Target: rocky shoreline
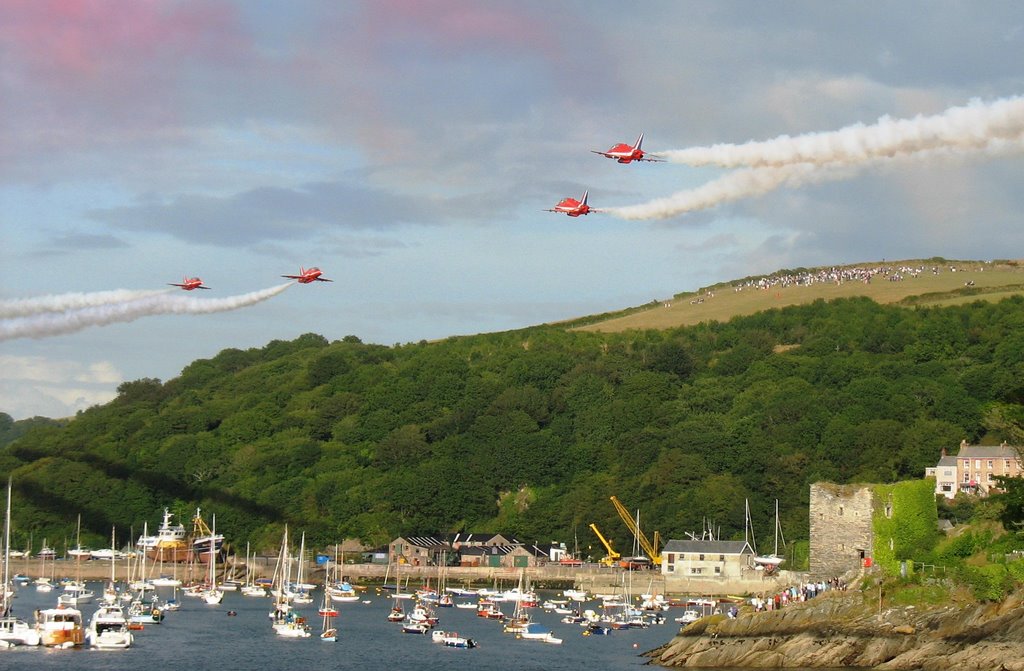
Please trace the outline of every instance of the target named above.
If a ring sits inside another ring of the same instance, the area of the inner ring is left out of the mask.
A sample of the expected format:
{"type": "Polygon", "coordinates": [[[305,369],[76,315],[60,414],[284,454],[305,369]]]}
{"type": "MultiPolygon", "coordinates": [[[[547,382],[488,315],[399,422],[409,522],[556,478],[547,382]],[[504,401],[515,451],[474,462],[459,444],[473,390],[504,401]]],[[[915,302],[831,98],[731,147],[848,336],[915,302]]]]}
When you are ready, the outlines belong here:
{"type": "Polygon", "coordinates": [[[878,602],[863,592],[831,592],[815,599],[774,612],[742,613],[735,620],[720,616],[702,619],[686,627],[670,642],[649,654],[653,664],[674,667],[812,668],[858,667],[884,670],[957,671],[1024,671],[1024,594],[1018,593],[1000,604],[951,605],[925,608],[893,607],[878,611],[878,602]]]}

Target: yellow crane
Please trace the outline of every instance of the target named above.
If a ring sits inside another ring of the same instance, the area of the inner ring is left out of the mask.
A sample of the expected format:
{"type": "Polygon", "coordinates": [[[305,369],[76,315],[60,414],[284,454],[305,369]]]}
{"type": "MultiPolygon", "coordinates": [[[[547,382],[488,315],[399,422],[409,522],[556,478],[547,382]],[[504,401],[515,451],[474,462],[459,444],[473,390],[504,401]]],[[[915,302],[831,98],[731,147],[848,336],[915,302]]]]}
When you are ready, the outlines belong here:
{"type": "Polygon", "coordinates": [[[606,566],[614,566],[621,557],[621,554],[614,550],[610,542],[600,532],[595,524],[591,523],[589,527],[596,535],[607,552],[607,556],[600,560],[599,563],[606,566]]]}
{"type": "Polygon", "coordinates": [[[634,535],[644,551],[655,566],[660,566],[662,561],[658,547],[660,539],[657,531],[654,532],[653,543],[650,542],[640,529],[637,523],[617,498],[613,494],[610,499],[619,515],[629,529],[634,535]]]}

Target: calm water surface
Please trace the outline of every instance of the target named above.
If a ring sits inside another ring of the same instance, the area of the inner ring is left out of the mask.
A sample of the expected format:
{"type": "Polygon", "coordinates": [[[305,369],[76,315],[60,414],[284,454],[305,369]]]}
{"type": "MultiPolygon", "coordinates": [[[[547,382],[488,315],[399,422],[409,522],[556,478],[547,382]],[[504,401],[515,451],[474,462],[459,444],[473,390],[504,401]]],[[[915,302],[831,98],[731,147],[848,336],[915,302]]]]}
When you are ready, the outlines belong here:
{"type": "MultiPolygon", "coordinates": [[[[385,621],[392,599],[367,591],[368,603],[338,603],[339,641],[330,644],[319,640],[320,621],[314,604],[301,609],[310,622],[314,636],[307,639],[284,639],[273,634],[269,620],[270,600],[227,593],[221,606],[208,606],[198,598],[180,597],[181,610],[168,613],[163,622],[135,632],[135,645],[128,650],[102,651],[89,649],[61,650],[22,647],[0,651],[0,669],[50,670],[166,670],[303,669],[405,669],[423,671],[484,668],[546,671],[638,669],[649,660],[640,654],[668,642],[679,627],[670,620],[678,614],[669,610],[669,622],[642,630],[616,631],[607,636],[582,636],[579,626],[560,623],[560,615],[532,608],[533,618],[548,626],[563,642],[562,646],[521,639],[502,633],[500,623],[477,617],[472,609],[438,608],[439,628],[475,639],[480,646],[473,649],[448,648],[422,635],[403,634],[398,625],[385,621]],[[227,616],[229,610],[237,611],[237,616],[227,616]]],[[[30,586],[19,588],[14,603],[15,615],[32,622],[34,609],[54,606],[58,591],[40,595],[30,586]]],[[[86,623],[97,606],[90,604],[81,607],[86,623]]],[[[89,586],[100,594],[103,588],[98,582],[89,586]]],[[[500,604],[509,613],[513,603],[500,604]]],[[[166,598],[171,590],[161,589],[166,598]]]]}

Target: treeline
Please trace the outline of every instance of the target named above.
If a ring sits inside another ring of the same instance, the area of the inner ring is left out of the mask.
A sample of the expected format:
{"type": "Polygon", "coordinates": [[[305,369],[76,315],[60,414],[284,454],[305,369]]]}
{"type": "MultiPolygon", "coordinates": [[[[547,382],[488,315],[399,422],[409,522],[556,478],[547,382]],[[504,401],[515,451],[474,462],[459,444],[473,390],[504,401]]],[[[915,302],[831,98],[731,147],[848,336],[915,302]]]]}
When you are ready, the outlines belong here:
{"type": "Polygon", "coordinates": [[[187,521],[198,506],[236,543],[273,548],[284,523],[306,531],[308,542],[323,545],[354,536],[377,546],[398,535],[464,530],[512,533],[525,541],[572,540],[575,532],[585,554],[604,554],[586,526],[594,521],[625,555],[633,543],[608,498],[613,494],[640,514],[643,529],[677,539],[711,525],[722,538],[743,537],[745,499],[749,499],[759,543],[770,543],[776,497],[787,539],[807,538],[808,484],[817,480],[879,482],[921,477],[943,449],[955,450],[961,441],[994,443],[1019,437],[1024,419],[1024,303],[1019,298],[942,308],[897,308],[859,299],[815,303],[676,330],[599,334],[545,327],[389,347],[362,343],[352,335],[334,343],[312,334],[250,350],[227,349],[211,359],[195,361],[166,384],[151,378],[124,383],[113,402],[81,413],[66,426],[35,425],[0,451],[0,473],[14,473],[16,538],[68,538],[79,513],[92,546],[108,545],[112,524],[122,538],[156,524],[165,505],[187,521]]]}

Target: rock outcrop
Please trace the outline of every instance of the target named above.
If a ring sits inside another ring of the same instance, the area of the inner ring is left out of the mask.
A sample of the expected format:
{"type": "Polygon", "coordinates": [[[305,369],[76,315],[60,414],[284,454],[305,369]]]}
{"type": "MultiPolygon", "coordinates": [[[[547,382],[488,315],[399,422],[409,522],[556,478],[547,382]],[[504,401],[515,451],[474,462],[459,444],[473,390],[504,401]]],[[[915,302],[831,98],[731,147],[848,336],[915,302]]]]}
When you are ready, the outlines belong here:
{"type": "Polygon", "coordinates": [[[890,608],[878,613],[877,601],[873,609],[869,598],[858,592],[831,592],[805,603],[774,612],[744,613],[734,620],[719,616],[699,620],[682,630],[670,643],[650,653],[653,663],[673,667],[807,668],[858,667],[886,670],[959,671],[1024,671],[1024,599],[1018,594],[999,604],[918,608],[890,608]]]}

